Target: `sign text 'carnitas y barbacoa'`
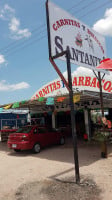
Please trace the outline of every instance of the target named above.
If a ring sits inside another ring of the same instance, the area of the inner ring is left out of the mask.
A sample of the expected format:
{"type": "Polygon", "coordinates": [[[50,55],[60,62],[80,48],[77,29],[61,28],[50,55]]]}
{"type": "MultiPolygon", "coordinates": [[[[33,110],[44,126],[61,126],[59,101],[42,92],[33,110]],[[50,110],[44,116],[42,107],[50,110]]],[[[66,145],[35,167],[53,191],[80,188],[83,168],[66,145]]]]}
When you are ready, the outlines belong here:
{"type": "MultiPolygon", "coordinates": [[[[57,96],[69,93],[65,86],[62,80],[58,79],[55,80],[47,84],[38,90],[37,91],[32,97],[32,99],[38,99],[40,97],[57,96]]],[[[99,83],[96,77],[92,76],[85,76],[81,75],[83,76],[72,76],[72,81],[73,91],[75,92],[79,92],[84,90],[96,92],[99,92],[99,83]]],[[[103,92],[108,93],[112,93],[112,81],[108,79],[103,79],[102,82],[102,88],[103,92]]]]}
{"type": "MultiPolygon", "coordinates": [[[[75,18],[65,11],[58,7],[53,3],[52,2],[48,2],[49,12],[49,19],[50,39],[49,45],[50,51],[50,57],[56,56],[57,54],[62,52],[68,49],[70,53],[70,58],[72,63],[86,67],[93,68],[98,65],[103,58],[106,57],[105,42],[105,38],[94,31],[86,25],[77,19],[75,18]]],[[[65,56],[63,56],[58,59],[66,60],[65,56]]]]}

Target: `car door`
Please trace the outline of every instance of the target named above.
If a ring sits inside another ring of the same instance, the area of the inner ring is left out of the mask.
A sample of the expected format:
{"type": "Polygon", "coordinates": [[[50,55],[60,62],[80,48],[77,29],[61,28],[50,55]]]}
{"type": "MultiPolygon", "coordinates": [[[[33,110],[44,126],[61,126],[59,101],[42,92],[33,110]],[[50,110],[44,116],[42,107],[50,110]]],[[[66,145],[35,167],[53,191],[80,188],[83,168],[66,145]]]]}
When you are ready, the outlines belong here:
{"type": "Polygon", "coordinates": [[[34,144],[37,142],[38,138],[38,129],[39,128],[36,127],[32,128],[32,129],[30,133],[30,140],[31,148],[33,148],[34,144]]]}
{"type": "Polygon", "coordinates": [[[38,142],[39,142],[41,146],[45,147],[45,146],[49,145],[49,141],[48,132],[46,128],[44,127],[38,127],[38,142]]]}
{"type": "Polygon", "coordinates": [[[58,135],[56,134],[58,134],[56,130],[56,129],[51,128],[50,130],[49,128],[49,140],[50,144],[56,144],[58,139],[58,135]]]}

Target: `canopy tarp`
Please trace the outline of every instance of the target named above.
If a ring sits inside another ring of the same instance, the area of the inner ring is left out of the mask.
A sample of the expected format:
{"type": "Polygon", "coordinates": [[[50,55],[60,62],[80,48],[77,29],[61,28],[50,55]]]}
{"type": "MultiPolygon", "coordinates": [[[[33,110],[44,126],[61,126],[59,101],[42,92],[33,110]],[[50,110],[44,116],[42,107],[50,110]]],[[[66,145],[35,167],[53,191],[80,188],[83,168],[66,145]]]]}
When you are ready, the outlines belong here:
{"type": "Polygon", "coordinates": [[[112,59],[108,58],[105,59],[101,61],[99,66],[95,67],[98,69],[103,69],[107,70],[112,71],[112,59]]]}

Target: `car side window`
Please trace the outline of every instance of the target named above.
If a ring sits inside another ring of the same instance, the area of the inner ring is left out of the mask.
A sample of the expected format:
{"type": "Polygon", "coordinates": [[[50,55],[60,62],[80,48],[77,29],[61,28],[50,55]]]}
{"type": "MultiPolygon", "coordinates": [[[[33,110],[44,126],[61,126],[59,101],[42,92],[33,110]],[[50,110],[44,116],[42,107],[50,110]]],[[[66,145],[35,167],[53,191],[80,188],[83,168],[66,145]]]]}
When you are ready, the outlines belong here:
{"type": "Polygon", "coordinates": [[[40,134],[44,134],[48,131],[44,128],[38,128],[38,133],[40,134]]]}
{"type": "Polygon", "coordinates": [[[34,134],[37,134],[37,128],[34,129],[34,134]]]}
{"type": "Polygon", "coordinates": [[[48,129],[49,133],[56,133],[57,131],[58,130],[54,128],[50,128],[48,129]]]}

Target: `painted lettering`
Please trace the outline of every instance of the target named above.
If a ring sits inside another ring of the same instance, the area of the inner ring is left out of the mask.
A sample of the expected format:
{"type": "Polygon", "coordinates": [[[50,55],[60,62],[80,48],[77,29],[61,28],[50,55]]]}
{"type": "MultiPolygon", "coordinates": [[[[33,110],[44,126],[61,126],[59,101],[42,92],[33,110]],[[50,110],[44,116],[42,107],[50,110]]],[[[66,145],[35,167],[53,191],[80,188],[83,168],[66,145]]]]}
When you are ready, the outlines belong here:
{"type": "Polygon", "coordinates": [[[90,83],[91,77],[86,77],[85,80],[85,86],[90,86],[90,83]]]}
{"type": "Polygon", "coordinates": [[[58,36],[55,37],[55,41],[56,47],[55,48],[56,54],[57,54],[63,51],[63,47],[62,46],[63,42],[62,38],[61,38],[58,36]],[[61,51],[58,51],[59,50],[61,51]]]}
{"type": "Polygon", "coordinates": [[[84,77],[79,77],[79,82],[78,86],[84,86],[84,77]]]}

